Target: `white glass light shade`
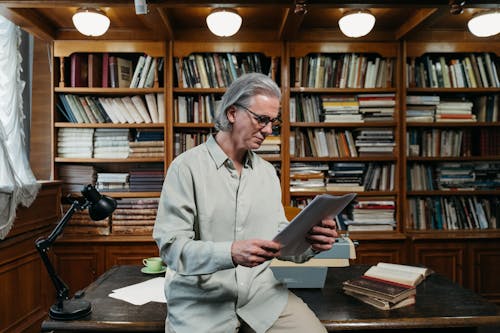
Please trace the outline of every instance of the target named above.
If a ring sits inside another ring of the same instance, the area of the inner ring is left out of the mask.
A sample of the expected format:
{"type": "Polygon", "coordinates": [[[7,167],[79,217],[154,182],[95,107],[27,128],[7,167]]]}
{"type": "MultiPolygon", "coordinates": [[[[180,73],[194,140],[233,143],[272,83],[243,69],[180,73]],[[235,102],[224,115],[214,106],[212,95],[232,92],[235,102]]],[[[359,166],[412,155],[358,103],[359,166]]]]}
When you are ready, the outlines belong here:
{"type": "Polygon", "coordinates": [[[226,37],[231,36],[237,33],[241,26],[242,20],[241,16],[235,10],[231,9],[214,9],[206,18],[207,25],[211,32],[216,35],[222,37],[226,37]]]}
{"type": "Polygon", "coordinates": [[[84,35],[89,36],[100,36],[104,34],[108,29],[110,24],[110,20],[101,10],[92,8],[79,8],[72,18],[73,23],[77,30],[84,35]]]}
{"type": "Polygon", "coordinates": [[[357,10],[348,12],[338,21],[340,29],[345,36],[355,38],[365,36],[371,31],[374,26],[375,22],[375,18],[371,12],[367,10],[357,10]]]}
{"type": "Polygon", "coordinates": [[[491,11],[485,11],[473,16],[468,22],[468,27],[471,33],[478,37],[489,37],[498,34],[500,31],[500,10],[493,10],[491,11]]]}

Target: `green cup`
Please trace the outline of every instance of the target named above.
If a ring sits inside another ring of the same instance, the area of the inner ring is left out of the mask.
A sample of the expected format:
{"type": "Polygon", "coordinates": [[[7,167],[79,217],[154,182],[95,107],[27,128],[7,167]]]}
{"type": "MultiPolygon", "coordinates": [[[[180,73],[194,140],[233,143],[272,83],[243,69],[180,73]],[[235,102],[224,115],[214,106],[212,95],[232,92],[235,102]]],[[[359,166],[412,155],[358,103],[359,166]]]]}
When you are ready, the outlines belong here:
{"type": "Polygon", "coordinates": [[[151,257],[149,258],[143,259],[143,263],[148,269],[148,270],[153,272],[157,271],[161,271],[163,266],[162,259],[159,257],[151,257]]]}

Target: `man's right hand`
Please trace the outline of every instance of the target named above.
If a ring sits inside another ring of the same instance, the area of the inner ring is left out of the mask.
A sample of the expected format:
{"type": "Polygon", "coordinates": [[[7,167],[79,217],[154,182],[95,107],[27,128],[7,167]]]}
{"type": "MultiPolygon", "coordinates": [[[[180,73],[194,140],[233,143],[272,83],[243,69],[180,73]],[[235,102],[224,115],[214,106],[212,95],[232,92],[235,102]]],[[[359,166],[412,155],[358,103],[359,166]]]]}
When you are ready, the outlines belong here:
{"type": "Polygon", "coordinates": [[[235,265],[240,265],[248,267],[253,267],[273,258],[280,256],[280,250],[281,246],[279,243],[272,241],[257,239],[253,239],[249,240],[241,240],[232,242],[231,251],[232,259],[235,265]]]}

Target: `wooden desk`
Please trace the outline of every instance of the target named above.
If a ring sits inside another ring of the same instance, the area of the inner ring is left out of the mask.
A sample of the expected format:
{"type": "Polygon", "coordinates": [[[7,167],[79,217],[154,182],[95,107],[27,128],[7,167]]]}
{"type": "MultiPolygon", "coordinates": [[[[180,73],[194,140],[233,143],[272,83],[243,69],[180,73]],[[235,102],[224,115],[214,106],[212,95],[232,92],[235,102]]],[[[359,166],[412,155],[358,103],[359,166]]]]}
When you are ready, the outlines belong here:
{"type": "MultiPolygon", "coordinates": [[[[495,304],[488,302],[476,294],[453,283],[441,276],[433,274],[418,286],[416,305],[389,311],[378,310],[342,293],[341,282],[360,275],[370,266],[356,266],[345,268],[329,268],[325,289],[297,289],[293,291],[305,301],[323,322],[328,331],[377,330],[394,329],[402,330],[407,329],[413,332],[417,329],[432,328],[433,333],[439,328],[453,328],[454,333],[460,327],[500,326],[500,311],[495,304]]],[[[47,318],[42,324],[42,332],[164,332],[164,322],[166,314],[166,304],[148,303],[142,306],[137,306],[106,296],[114,289],[141,282],[153,277],[140,272],[140,266],[115,266],[86,288],[84,298],[92,303],[93,311],[89,316],[77,321],[55,321],[47,318]]]]}

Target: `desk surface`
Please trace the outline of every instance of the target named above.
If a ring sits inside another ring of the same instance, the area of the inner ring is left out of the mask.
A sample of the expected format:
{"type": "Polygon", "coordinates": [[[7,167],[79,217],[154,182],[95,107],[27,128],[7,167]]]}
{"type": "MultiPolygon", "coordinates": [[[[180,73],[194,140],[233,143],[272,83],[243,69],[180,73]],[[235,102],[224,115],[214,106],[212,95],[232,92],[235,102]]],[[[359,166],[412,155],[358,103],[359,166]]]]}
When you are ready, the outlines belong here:
{"type": "MultiPolygon", "coordinates": [[[[416,305],[389,311],[379,310],[344,294],[341,288],[341,283],[348,279],[362,275],[369,266],[354,266],[343,268],[329,268],[326,284],[324,289],[298,289],[292,290],[306,302],[317,315],[329,331],[387,329],[443,328],[448,327],[473,327],[495,325],[500,325],[500,310],[495,304],[491,303],[469,290],[463,288],[436,274],[431,275],[417,287],[416,305]]],[[[151,302],[139,307],[107,296],[114,289],[145,281],[155,276],[143,274],[138,266],[115,266],[86,288],[84,298],[92,302],[92,313],[83,319],[72,321],[56,321],[48,319],[42,323],[42,332],[94,332],[98,331],[115,332],[164,332],[164,322],[166,314],[166,304],[151,302]]]]}

